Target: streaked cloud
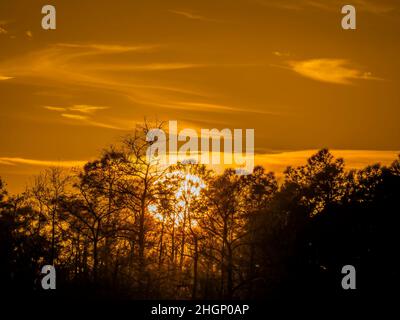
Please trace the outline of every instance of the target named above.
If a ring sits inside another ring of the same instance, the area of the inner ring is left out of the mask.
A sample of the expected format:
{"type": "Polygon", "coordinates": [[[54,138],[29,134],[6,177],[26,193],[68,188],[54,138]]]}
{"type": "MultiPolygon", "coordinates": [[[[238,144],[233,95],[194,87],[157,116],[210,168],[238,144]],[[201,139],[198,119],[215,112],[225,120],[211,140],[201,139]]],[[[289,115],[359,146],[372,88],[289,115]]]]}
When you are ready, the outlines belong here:
{"type": "Polygon", "coordinates": [[[110,129],[121,130],[127,130],[131,128],[127,126],[119,126],[102,122],[96,121],[91,117],[96,111],[101,110],[107,109],[110,107],[103,106],[81,105],[74,105],[70,107],[45,106],[44,105],[44,109],[61,113],[60,116],[63,118],[75,121],[75,124],[87,125],[92,126],[110,129]],[[73,112],[81,113],[80,114],[72,113],[73,112]]]}
{"type": "Polygon", "coordinates": [[[3,34],[8,34],[8,32],[4,27],[0,26],[0,35],[3,34]]]}
{"type": "Polygon", "coordinates": [[[15,77],[1,76],[0,74],[0,81],[3,80],[7,80],[12,79],[15,77]]]}
{"type": "MultiPolygon", "coordinates": [[[[301,10],[314,9],[333,12],[340,12],[340,8],[347,3],[340,0],[254,0],[258,3],[264,6],[272,7],[285,10],[301,10]]],[[[356,7],[358,10],[378,15],[388,13],[397,9],[393,6],[393,2],[389,3],[388,1],[380,0],[382,1],[366,0],[352,0],[350,4],[356,7]]]]}
{"type": "Polygon", "coordinates": [[[337,84],[351,84],[355,80],[383,80],[373,76],[370,72],[366,72],[351,66],[350,67],[350,62],[344,59],[309,59],[311,60],[289,61],[288,64],[291,70],[303,76],[314,80],[319,81],[337,84]]]}
{"type": "Polygon", "coordinates": [[[27,37],[32,38],[33,36],[33,35],[32,31],[28,30],[25,32],[25,33],[27,37]]]}
{"type": "Polygon", "coordinates": [[[83,113],[86,114],[92,114],[99,110],[103,110],[108,109],[110,108],[106,106],[100,106],[86,105],[81,104],[77,105],[75,105],[68,107],[50,106],[46,106],[42,107],[44,108],[51,111],[62,112],[70,111],[83,113]]]}
{"type": "MultiPolygon", "coordinates": [[[[186,101],[184,102],[174,102],[173,105],[177,108],[181,108],[187,110],[198,110],[215,111],[224,112],[228,111],[232,112],[255,113],[261,114],[276,115],[282,116],[283,115],[289,115],[282,111],[278,111],[258,110],[249,108],[223,105],[219,104],[212,103],[196,102],[190,102],[186,101]]],[[[168,106],[171,107],[173,106],[168,106]]]]}
{"type": "Polygon", "coordinates": [[[99,52],[106,53],[120,53],[136,51],[147,51],[155,48],[159,46],[155,45],[138,45],[134,46],[130,45],[105,44],[88,43],[86,44],[72,43],[60,43],[55,46],[74,49],[81,49],[99,52]]]}
{"type": "MultiPolygon", "coordinates": [[[[308,159],[320,150],[314,149],[308,149],[310,150],[288,151],[269,153],[257,153],[254,158],[255,162],[255,165],[261,165],[268,171],[272,171],[277,176],[279,180],[283,180],[284,172],[288,167],[296,167],[306,165],[308,159]]],[[[343,158],[345,162],[345,169],[347,170],[362,169],[370,165],[378,163],[382,165],[391,165],[398,157],[400,151],[390,150],[328,150],[336,158],[343,158]]],[[[225,168],[237,168],[237,164],[223,164],[222,160],[224,155],[228,155],[228,159],[232,159],[232,153],[209,152],[210,156],[214,154],[221,159],[221,164],[215,165],[208,165],[218,172],[222,172],[225,168]]],[[[250,161],[244,154],[239,157],[240,159],[250,161]]],[[[187,156],[187,160],[192,157],[187,156]]]]}
{"type": "MultiPolygon", "coordinates": [[[[384,0],[377,1],[373,0],[352,0],[351,3],[354,6],[359,10],[362,11],[375,14],[382,14],[390,12],[396,9],[392,4],[388,4],[388,2],[384,0]]],[[[335,11],[339,10],[336,8],[341,8],[344,4],[348,4],[340,0],[307,0],[303,2],[305,6],[312,7],[324,10],[335,11]]]]}
{"type": "Polygon", "coordinates": [[[42,107],[44,108],[51,111],[63,112],[67,111],[67,108],[61,107],[47,106],[42,107]]]}
{"type": "Polygon", "coordinates": [[[63,113],[62,112],[61,117],[71,120],[75,121],[73,124],[81,125],[90,126],[108,129],[127,131],[133,127],[125,126],[120,126],[112,124],[101,122],[94,120],[87,116],[67,113],[63,113]]]}
{"type": "MultiPolygon", "coordinates": [[[[266,170],[275,172],[278,178],[282,179],[284,170],[289,166],[295,167],[307,164],[307,159],[317,152],[317,149],[309,149],[311,150],[289,151],[266,154],[255,154],[255,164],[264,166],[266,170]]],[[[369,165],[377,163],[384,165],[389,165],[397,158],[400,151],[362,150],[329,150],[335,157],[344,159],[347,170],[364,168],[369,165]]],[[[16,166],[25,167],[29,166],[42,167],[61,167],[68,168],[85,166],[86,160],[49,160],[35,159],[20,157],[0,157],[0,165],[9,166],[16,166]]],[[[225,168],[235,166],[233,165],[216,165],[212,168],[220,172],[225,168]]],[[[33,173],[29,171],[28,173],[25,173],[27,179],[33,173]]]]}
{"type": "Polygon", "coordinates": [[[63,88],[67,85],[72,87],[81,88],[97,89],[114,94],[118,94],[127,98],[139,105],[145,105],[155,100],[166,101],[166,94],[172,93],[176,94],[197,95],[202,94],[192,89],[189,83],[184,86],[161,84],[157,78],[147,79],[138,76],[121,79],[120,71],[156,71],[173,70],[200,67],[198,64],[177,62],[147,63],[140,64],[134,63],[121,64],[117,56],[113,57],[112,55],[129,51],[157,47],[152,45],[144,46],[134,46],[87,44],[76,44],[60,43],[23,55],[0,62],[0,70],[10,76],[19,78],[20,83],[30,83],[33,76],[38,83],[51,81],[53,87],[63,88]],[[105,62],[88,63],[88,58],[102,54],[110,55],[105,62]]]}
{"type": "Polygon", "coordinates": [[[87,114],[91,114],[99,110],[104,110],[109,108],[110,107],[102,106],[83,105],[75,105],[67,109],[69,109],[69,110],[83,113],[87,114]]]}
{"type": "Polygon", "coordinates": [[[136,65],[134,64],[121,64],[123,65],[115,64],[111,65],[107,66],[108,65],[93,65],[93,68],[97,68],[97,70],[122,71],[152,71],[175,70],[186,69],[206,67],[207,65],[202,64],[184,63],[151,63],[149,64],[136,65]]]}
{"type": "Polygon", "coordinates": [[[82,166],[87,162],[78,160],[77,161],[71,160],[66,161],[48,160],[29,159],[25,158],[15,157],[0,157],[0,164],[3,165],[19,165],[17,164],[26,165],[38,166],[49,167],[57,166],[62,167],[66,167],[70,168],[71,167],[82,166]]]}
{"type": "Polygon", "coordinates": [[[173,104],[177,106],[177,107],[181,107],[184,109],[204,110],[204,109],[208,110],[227,111],[234,111],[239,109],[233,107],[217,104],[206,103],[194,102],[176,102],[173,104]]]}
{"type": "Polygon", "coordinates": [[[68,114],[64,113],[60,115],[62,116],[62,117],[70,119],[79,120],[85,121],[88,120],[88,117],[86,116],[71,114],[68,114]]]}
{"type": "MultiPolygon", "coordinates": [[[[233,110],[247,112],[251,112],[251,106],[240,108],[225,106],[215,101],[206,92],[201,92],[198,88],[194,89],[190,82],[171,80],[172,86],[163,79],[155,77],[147,77],[135,72],[147,71],[151,72],[211,67],[216,68],[230,68],[248,66],[241,64],[207,64],[184,62],[150,62],[137,63],[137,58],[129,60],[134,62],[121,63],[117,54],[130,51],[157,47],[157,45],[132,46],[118,45],[94,44],[59,43],[7,61],[0,62],[0,69],[5,71],[18,78],[22,84],[25,80],[29,83],[35,78],[38,84],[51,82],[52,86],[61,90],[67,86],[73,88],[97,90],[126,98],[136,107],[158,107],[176,109],[187,109],[204,111],[215,110],[233,110]],[[93,56],[100,54],[107,54],[105,63],[100,59],[95,59],[96,63],[89,61],[93,56]],[[188,99],[188,105],[174,103],[183,99],[188,99]],[[124,72],[132,72],[128,79],[124,72]],[[201,98],[203,102],[197,101],[201,98]]],[[[77,112],[89,114],[104,108],[104,107],[78,105],[70,107],[60,106],[45,106],[47,110],[73,114],[77,112]]],[[[100,123],[103,127],[110,127],[104,125],[104,121],[100,123]]],[[[117,128],[126,128],[118,125],[117,128]]]]}
{"type": "Polygon", "coordinates": [[[272,53],[272,54],[278,57],[286,57],[290,56],[290,53],[287,52],[275,51],[273,52],[272,53]]]}
{"type": "Polygon", "coordinates": [[[206,17],[192,13],[187,11],[177,10],[167,10],[170,12],[184,17],[188,19],[197,20],[209,20],[206,17]]]}
{"type": "MultiPolygon", "coordinates": [[[[383,165],[390,165],[397,158],[400,151],[398,150],[382,150],[329,150],[336,158],[342,158],[344,159],[347,170],[356,169],[361,169],[369,165],[380,163],[383,165]]],[[[319,151],[316,149],[310,149],[312,150],[290,151],[268,154],[255,154],[255,160],[256,164],[264,166],[268,171],[273,171],[277,173],[277,175],[282,175],[283,171],[289,166],[295,167],[298,166],[305,165],[308,158],[319,151]]]]}

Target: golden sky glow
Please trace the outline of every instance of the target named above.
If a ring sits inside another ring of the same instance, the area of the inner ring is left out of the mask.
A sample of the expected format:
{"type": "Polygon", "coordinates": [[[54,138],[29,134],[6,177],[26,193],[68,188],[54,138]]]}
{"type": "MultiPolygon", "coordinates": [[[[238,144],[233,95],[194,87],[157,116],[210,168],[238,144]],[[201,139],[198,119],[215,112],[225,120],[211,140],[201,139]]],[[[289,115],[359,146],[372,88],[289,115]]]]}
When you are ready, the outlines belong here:
{"type": "Polygon", "coordinates": [[[352,0],[357,10],[357,31],[341,30],[341,0],[263,0],[141,1],[137,0],[91,1],[51,1],[57,10],[57,30],[47,31],[41,29],[41,8],[44,1],[2,0],[0,4],[0,176],[4,177],[12,190],[20,190],[27,176],[50,164],[80,164],[95,157],[107,145],[116,141],[145,118],[164,120],[177,120],[180,127],[201,128],[255,128],[256,162],[265,164],[270,170],[283,170],[285,165],[301,163],[312,150],[327,147],[343,155],[350,166],[380,161],[389,163],[400,149],[399,68],[400,2],[393,0],[352,0]]]}

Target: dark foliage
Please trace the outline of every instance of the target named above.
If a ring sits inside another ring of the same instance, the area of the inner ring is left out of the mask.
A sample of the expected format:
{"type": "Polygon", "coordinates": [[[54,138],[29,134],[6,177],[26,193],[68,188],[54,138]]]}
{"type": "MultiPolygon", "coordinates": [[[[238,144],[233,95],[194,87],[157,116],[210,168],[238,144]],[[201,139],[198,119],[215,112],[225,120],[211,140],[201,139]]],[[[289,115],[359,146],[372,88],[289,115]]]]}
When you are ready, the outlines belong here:
{"type": "Polygon", "coordinates": [[[378,297],[392,293],[400,284],[398,250],[399,238],[400,158],[390,166],[374,165],[361,170],[346,171],[343,160],[335,158],[325,149],[312,156],[304,166],[286,169],[284,180],[279,186],[273,174],[258,166],[251,175],[239,176],[231,169],[217,175],[196,164],[179,164],[174,168],[163,169],[142,160],[143,141],[131,139],[119,150],[108,151],[99,160],[89,163],[80,171],[73,174],[56,169],[47,170],[26,193],[16,196],[8,196],[0,180],[0,274],[3,293],[32,296],[41,294],[40,271],[44,264],[54,264],[57,271],[57,293],[64,297],[79,297],[121,299],[288,299],[314,299],[378,297]],[[347,291],[341,287],[343,265],[354,265],[357,271],[357,291],[347,291]]]}

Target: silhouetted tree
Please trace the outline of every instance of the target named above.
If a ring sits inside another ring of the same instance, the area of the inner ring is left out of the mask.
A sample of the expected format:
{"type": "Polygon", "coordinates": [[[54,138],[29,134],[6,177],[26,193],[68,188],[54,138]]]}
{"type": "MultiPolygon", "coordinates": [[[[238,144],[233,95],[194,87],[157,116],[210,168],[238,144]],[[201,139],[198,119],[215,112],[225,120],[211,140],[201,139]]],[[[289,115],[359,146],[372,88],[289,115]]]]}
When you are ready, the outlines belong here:
{"type": "Polygon", "coordinates": [[[98,159],[89,162],[82,168],[69,171],[53,168],[44,171],[24,193],[9,196],[0,178],[0,273],[3,291],[34,295],[40,293],[40,271],[43,264],[53,263],[57,269],[57,282],[65,294],[133,298],[175,298],[180,299],[249,298],[320,299],[343,298],[351,295],[341,288],[341,268],[349,263],[357,269],[357,291],[351,297],[371,297],[398,288],[400,264],[397,255],[399,239],[400,157],[389,166],[374,164],[362,169],[346,171],[343,159],[335,159],[329,151],[324,149],[311,156],[305,165],[287,169],[279,186],[273,174],[258,166],[248,175],[239,175],[231,168],[219,174],[193,162],[187,162],[168,167],[162,166],[157,158],[149,159],[145,154],[153,142],[146,139],[150,126],[144,125],[117,145],[105,150],[98,159]]]}

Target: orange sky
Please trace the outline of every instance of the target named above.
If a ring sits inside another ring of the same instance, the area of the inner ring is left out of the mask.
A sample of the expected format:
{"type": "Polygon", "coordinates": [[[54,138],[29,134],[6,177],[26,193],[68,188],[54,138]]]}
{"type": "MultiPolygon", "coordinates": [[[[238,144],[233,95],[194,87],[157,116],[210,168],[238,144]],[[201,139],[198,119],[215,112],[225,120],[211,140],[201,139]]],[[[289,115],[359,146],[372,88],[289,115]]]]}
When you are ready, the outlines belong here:
{"type": "Polygon", "coordinates": [[[1,0],[0,5],[0,176],[4,177],[12,191],[21,191],[28,176],[53,163],[69,166],[94,158],[105,146],[116,141],[145,117],[163,120],[177,120],[181,127],[204,128],[255,128],[256,161],[273,170],[283,170],[285,165],[302,163],[311,150],[328,147],[345,156],[349,166],[359,166],[377,161],[389,163],[400,149],[399,66],[400,3],[396,1],[370,0],[352,0],[357,10],[357,31],[341,30],[341,0],[277,0],[121,1],[50,1],[57,8],[57,30],[47,31],[41,29],[41,7],[48,2],[32,0],[1,0]]]}

